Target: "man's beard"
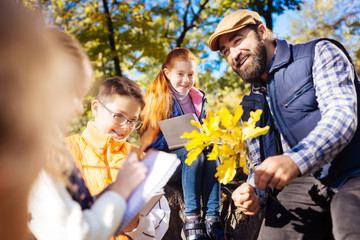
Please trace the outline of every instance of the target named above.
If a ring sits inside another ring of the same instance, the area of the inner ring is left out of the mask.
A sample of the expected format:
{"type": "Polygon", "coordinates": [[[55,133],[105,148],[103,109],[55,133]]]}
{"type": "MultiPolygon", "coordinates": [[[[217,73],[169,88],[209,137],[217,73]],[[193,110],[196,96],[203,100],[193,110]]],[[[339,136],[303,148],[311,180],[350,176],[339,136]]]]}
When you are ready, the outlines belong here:
{"type": "Polygon", "coordinates": [[[256,50],[252,53],[251,53],[249,57],[252,57],[254,61],[253,60],[253,65],[244,70],[240,70],[241,66],[241,65],[237,62],[241,60],[240,55],[238,59],[236,61],[236,65],[238,66],[232,66],[232,68],[245,82],[252,83],[260,83],[261,81],[260,77],[263,75],[266,69],[266,63],[267,55],[265,46],[259,39],[255,49],[256,50]]]}

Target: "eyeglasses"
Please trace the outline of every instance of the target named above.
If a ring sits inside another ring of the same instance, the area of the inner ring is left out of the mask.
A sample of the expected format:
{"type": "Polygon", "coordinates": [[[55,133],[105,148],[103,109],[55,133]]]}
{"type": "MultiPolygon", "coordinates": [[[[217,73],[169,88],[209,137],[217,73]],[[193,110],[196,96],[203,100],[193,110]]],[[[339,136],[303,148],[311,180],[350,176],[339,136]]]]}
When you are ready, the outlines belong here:
{"type": "Polygon", "coordinates": [[[102,103],[100,101],[100,103],[104,108],[105,109],[111,114],[113,118],[113,122],[118,125],[122,126],[128,123],[128,127],[131,129],[139,129],[142,125],[143,124],[141,121],[135,120],[130,120],[128,119],[124,116],[120,114],[116,113],[116,114],[114,113],[109,109],[102,103]]]}

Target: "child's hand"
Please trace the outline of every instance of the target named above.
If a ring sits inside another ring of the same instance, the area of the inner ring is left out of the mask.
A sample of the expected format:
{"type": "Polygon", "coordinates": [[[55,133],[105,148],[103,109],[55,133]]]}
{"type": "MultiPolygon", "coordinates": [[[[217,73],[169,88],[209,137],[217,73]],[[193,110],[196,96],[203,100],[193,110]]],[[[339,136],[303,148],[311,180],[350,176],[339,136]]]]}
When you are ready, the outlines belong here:
{"type": "Polygon", "coordinates": [[[147,173],[147,169],[143,163],[139,162],[139,160],[136,153],[131,152],[123,165],[120,169],[117,179],[115,181],[109,188],[110,191],[114,191],[118,193],[126,200],[129,198],[132,193],[144,179],[147,173]]]}

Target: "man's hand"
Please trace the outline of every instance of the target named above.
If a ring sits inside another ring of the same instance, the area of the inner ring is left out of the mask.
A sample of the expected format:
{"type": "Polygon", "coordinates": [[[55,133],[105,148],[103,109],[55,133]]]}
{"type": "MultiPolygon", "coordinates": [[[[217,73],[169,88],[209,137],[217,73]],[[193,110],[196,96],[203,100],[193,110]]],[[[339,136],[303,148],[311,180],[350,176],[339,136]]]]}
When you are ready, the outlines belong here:
{"type": "Polygon", "coordinates": [[[263,161],[255,171],[255,186],[259,188],[263,189],[267,186],[271,188],[282,189],[286,185],[293,181],[300,174],[300,170],[293,160],[289,157],[284,155],[280,155],[274,156],[268,158],[263,161]]]}
{"type": "Polygon", "coordinates": [[[238,207],[244,214],[248,215],[252,215],[256,214],[259,210],[260,209],[259,202],[259,198],[252,187],[247,183],[244,183],[238,187],[232,194],[232,198],[236,207],[238,207]]]}

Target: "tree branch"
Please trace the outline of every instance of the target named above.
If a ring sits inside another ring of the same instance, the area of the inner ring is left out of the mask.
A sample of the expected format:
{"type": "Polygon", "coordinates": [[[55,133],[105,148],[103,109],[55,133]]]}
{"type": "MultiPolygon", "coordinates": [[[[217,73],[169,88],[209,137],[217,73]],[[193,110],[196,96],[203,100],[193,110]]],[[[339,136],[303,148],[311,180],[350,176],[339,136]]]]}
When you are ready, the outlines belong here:
{"type": "Polygon", "coordinates": [[[188,0],[188,1],[185,11],[183,18],[184,24],[184,30],[187,29],[187,17],[189,8],[191,4],[191,0],[188,0]]]}
{"type": "Polygon", "coordinates": [[[182,32],[178,39],[176,41],[176,46],[179,47],[181,46],[185,38],[187,32],[193,28],[198,20],[199,17],[201,13],[205,8],[206,4],[210,1],[209,0],[205,0],[199,7],[199,11],[195,14],[194,15],[190,24],[191,25],[188,25],[187,20],[188,8],[189,10],[190,6],[193,12],[193,8],[191,6],[191,1],[189,0],[187,5],[183,19],[184,21],[184,27],[182,32]]]}
{"type": "Polygon", "coordinates": [[[348,13],[333,23],[333,26],[337,26],[338,27],[341,23],[345,21],[351,16],[355,16],[359,13],[357,12],[350,12],[348,13]]]}

